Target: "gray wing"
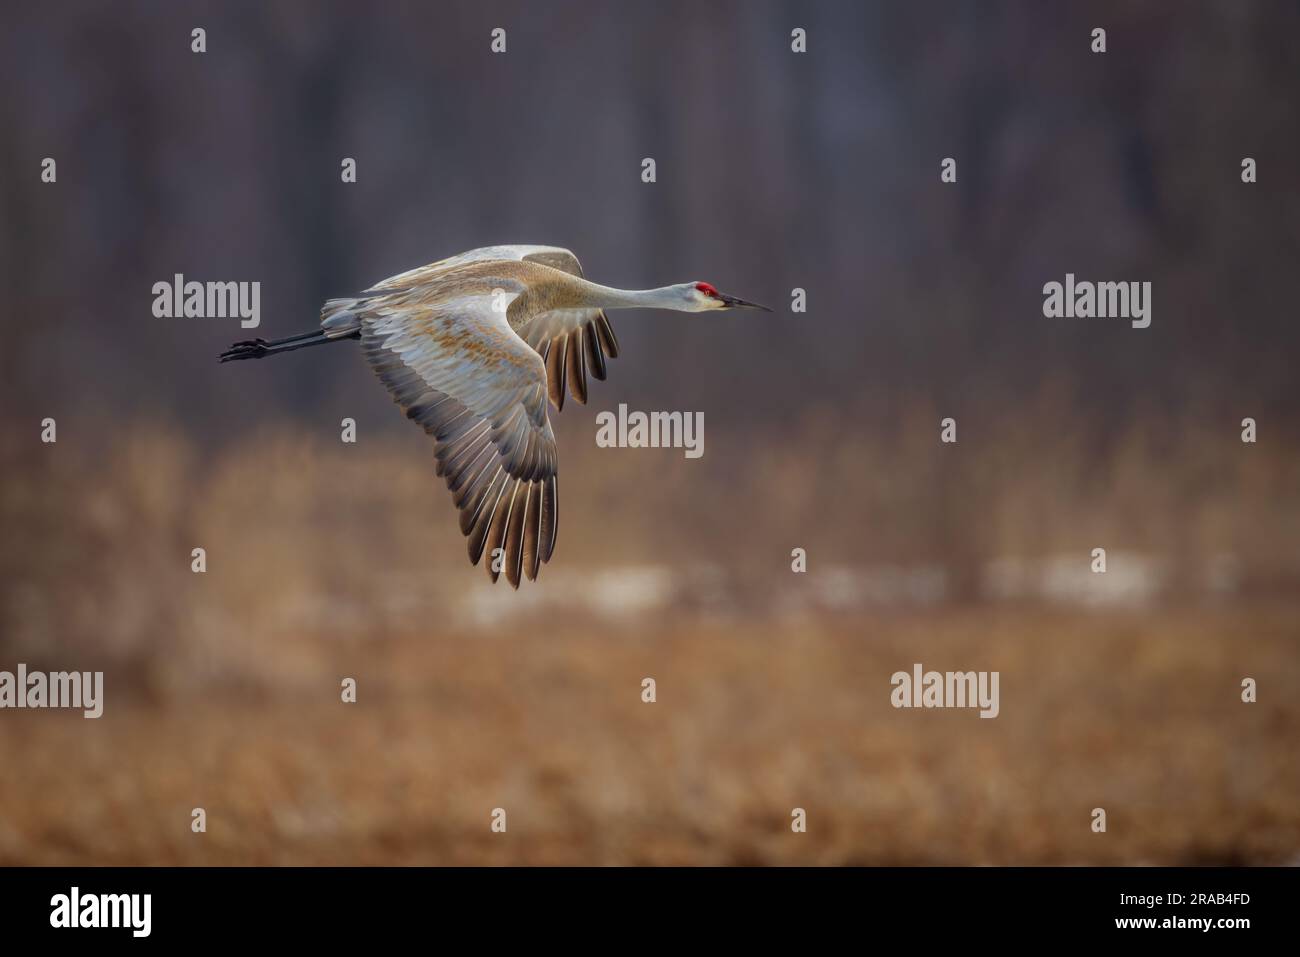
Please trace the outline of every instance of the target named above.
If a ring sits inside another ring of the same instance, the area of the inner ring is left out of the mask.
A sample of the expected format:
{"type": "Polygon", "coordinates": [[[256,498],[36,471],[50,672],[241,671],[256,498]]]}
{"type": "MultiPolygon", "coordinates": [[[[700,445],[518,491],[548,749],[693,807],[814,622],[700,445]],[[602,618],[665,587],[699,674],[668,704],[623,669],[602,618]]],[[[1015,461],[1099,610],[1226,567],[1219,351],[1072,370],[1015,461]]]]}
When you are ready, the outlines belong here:
{"type": "Polygon", "coordinates": [[[557,448],[546,410],[546,372],[542,360],[511,328],[488,294],[467,292],[434,304],[415,302],[362,315],[361,338],[364,355],[409,418],[418,422],[436,441],[437,474],[444,476],[459,512],[471,562],[477,564],[486,550],[489,557],[488,570],[494,582],[502,570],[516,589],[522,573],[532,580],[554,552],[557,528],[557,448]]]}

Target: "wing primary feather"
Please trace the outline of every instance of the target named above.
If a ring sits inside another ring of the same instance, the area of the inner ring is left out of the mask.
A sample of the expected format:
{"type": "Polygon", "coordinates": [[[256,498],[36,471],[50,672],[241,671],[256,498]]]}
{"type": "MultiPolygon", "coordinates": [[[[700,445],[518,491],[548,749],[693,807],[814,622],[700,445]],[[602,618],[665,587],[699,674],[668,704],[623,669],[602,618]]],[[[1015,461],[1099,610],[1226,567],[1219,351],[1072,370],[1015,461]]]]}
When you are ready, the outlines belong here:
{"type": "Polygon", "coordinates": [[[490,456],[474,466],[474,473],[461,488],[453,493],[453,502],[459,510],[459,526],[462,534],[468,535],[475,523],[484,498],[499,467],[494,456],[490,456]]]}
{"type": "Polygon", "coordinates": [[[520,585],[523,554],[524,525],[526,520],[531,483],[517,480],[512,500],[505,540],[503,562],[507,580],[516,590],[520,585]]]}
{"type": "Polygon", "coordinates": [[[522,550],[524,563],[524,573],[530,582],[536,579],[540,563],[540,528],[543,481],[530,482],[527,512],[523,532],[522,550]]]}
{"type": "Polygon", "coordinates": [[[544,563],[549,561],[553,553],[557,538],[558,522],[558,497],[556,476],[553,475],[544,480],[541,514],[539,528],[539,544],[540,560],[544,563]]]}
{"type": "Polygon", "coordinates": [[[435,453],[438,464],[436,474],[454,476],[467,461],[471,461],[485,443],[490,443],[489,422],[483,421],[476,429],[472,429],[456,440],[446,443],[440,443],[435,453]]]}
{"type": "Polygon", "coordinates": [[[594,322],[582,326],[581,333],[587,359],[587,364],[591,373],[597,380],[604,381],[606,377],[606,367],[603,353],[599,344],[594,322]]]}
{"type": "Polygon", "coordinates": [[[504,474],[495,456],[485,462],[478,473],[467,487],[453,496],[455,500],[458,496],[461,500],[456,505],[461,509],[459,523],[462,534],[470,535],[482,513],[484,506],[491,507],[490,495],[494,495],[493,486],[498,474],[504,474]]]}
{"type": "Polygon", "coordinates": [[[581,404],[587,404],[587,387],[581,328],[568,335],[566,363],[569,389],[574,398],[581,404]]]}
{"type": "Polygon", "coordinates": [[[501,496],[508,477],[503,469],[498,469],[485,491],[483,498],[478,507],[468,538],[468,549],[471,563],[477,565],[481,558],[490,532],[494,517],[499,507],[501,496]]]}
{"type": "Polygon", "coordinates": [[[498,549],[502,548],[511,511],[511,507],[518,484],[518,480],[508,480],[502,490],[491,518],[485,544],[485,550],[488,557],[487,570],[494,583],[499,579],[501,568],[495,558],[498,549]]]}
{"type": "Polygon", "coordinates": [[[546,361],[549,398],[558,411],[562,411],[565,399],[565,387],[564,383],[566,363],[565,358],[567,339],[562,337],[553,341],[546,361]]]}
{"type": "Polygon", "coordinates": [[[453,494],[453,500],[459,509],[463,500],[462,489],[469,489],[488,466],[494,453],[490,440],[484,436],[475,447],[467,452],[456,462],[454,471],[447,469],[447,487],[453,494]]]}
{"type": "Polygon", "coordinates": [[[598,315],[594,323],[604,351],[609,358],[617,358],[619,354],[618,344],[611,324],[606,314],[602,310],[598,315]]]}

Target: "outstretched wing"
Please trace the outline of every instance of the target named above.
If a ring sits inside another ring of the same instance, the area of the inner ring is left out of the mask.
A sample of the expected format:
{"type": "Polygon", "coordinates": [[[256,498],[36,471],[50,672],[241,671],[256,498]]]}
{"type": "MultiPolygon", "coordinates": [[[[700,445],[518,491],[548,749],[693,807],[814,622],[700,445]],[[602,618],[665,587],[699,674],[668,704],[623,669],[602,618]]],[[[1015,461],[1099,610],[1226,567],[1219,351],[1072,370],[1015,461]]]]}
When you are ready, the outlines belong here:
{"type": "MultiPolygon", "coordinates": [[[[619,351],[616,338],[605,312],[599,309],[567,309],[538,314],[519,328],[520,336],[541,355],[546,362],[549,394],[558,411],[563,409],[566,380],[568,390],[579,403],[587,403],[587,374],[603,381],[606,377],[606,357],[617,358],[619,351]]],[[[566,248],[538,247],[509,247],[523,251],[520,257],[584,278],[579,259],[566,248]]]]}
{"type": "Polygon", "coordinates": [[[486,550],[494,582],[502,569],[516,589],[522,573],[532,580],[554,551],[557,527],[557,450],[546,407],[546,372],[542,359],[510,327],[490,290],[463,285],[438,298],[392,290],[360,314],[363,354],[409,418],[419,422],[435,440],[439,474],[444,476],[460,514],[460,530],[467,536],[470,561],[476,565],[486,550]],[[497,563],[495,549],[504,549],[497,563]]]}
{"type": "MultiPolygon", "coordinates": [[[[567,309],[541,313],[519,327],[519,334],[546,362],[549,394],[558,411],[563,409],[566,381],[569,391],[579,403],[587,402],[587,375],[603,381],[606,377],[606,358],[616,358],[619,353],[617,341],[607,316],[600,309],[567,309]]],[[[415,287],[431,281],[446,271],[471,262],[490,260],[512,260],[533,262],[584,278],[579,260],[570,250],[559,247],[536,245],[501,245],[478,248],[386,279],[367,292],[391,291],[415,287]]]]}
{"type": "Polygon", "coordinates": [[[547,368],[549,397],[559,411],[564,407],[566,381],[568,390],[579,403],[587,403],[587,374],[603,381],[606,377],[606,357],[617,358],[619,351],[614,332],[603,309],[565,309],[539,314],[520,326],[519,333],[544,359],[547,368]]]}

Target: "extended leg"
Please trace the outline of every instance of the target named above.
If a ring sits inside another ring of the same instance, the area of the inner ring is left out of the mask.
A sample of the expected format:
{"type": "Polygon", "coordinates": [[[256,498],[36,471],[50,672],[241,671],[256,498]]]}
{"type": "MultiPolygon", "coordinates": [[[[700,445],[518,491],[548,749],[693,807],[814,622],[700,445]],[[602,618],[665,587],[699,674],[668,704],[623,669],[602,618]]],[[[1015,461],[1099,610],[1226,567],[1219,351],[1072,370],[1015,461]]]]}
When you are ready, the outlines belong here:
{"type": "Polygon", "coordinates": [[[335,341],[360,338],[359,332],[352,335],[332,338],[327,336],[323,330],[316,330],[280,339],[266,340],[261,338],[237,342],[218,356],[220,362],[259,358],[335,341]]]}

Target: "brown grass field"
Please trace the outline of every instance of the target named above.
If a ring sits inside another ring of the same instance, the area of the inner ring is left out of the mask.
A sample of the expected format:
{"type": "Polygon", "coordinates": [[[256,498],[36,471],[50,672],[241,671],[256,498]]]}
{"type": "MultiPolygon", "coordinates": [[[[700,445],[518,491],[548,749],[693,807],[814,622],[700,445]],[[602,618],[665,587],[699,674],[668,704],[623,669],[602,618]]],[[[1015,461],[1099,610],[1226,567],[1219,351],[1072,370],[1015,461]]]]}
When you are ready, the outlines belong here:
{"type": "Polygon", "coordinates": [[[761,463],[748,482],[717,491],[734,466],[687,483],[680,462],[591,455],[574,439],[558,560],[516,594],[469,568],[421,435],[382,440],[363,451],[273,431],[207,454],[166,428],[132,430],[103,458],[63,441],[36,464],[10,449],[0,501],[5,524],[0,667],[103,669],[105,716],[9,710],[0,716],[0,864],[1282,864],[1300,859],[1300,600],[1276,584],[1294,571],[1294,461],[1284,456],[1207,457],[1201,469],[1128,440],[1108,482],[1088,489],[1067,480],[1089,470],[1048,450],[1038,471],[994,460],[954,459],[970,480],[936,485],[932,450],[839,445],[807,453],[826,462],[823,491],[840,481],[857,490],[836,513],[818,514],[798,493],[803,476],[761,463]],[[909,590],[908,564],[874,577],[861,571],[895,555],[926,567],[967,554],[974,569],[1011,553],[1036,568],[1064,550],[1082,570],[1097,538],[1147,554],[1169,573],[1158,581],[1116,548],[1108,576],[1081,574],[1079,590],[1001,598],[909,590]],[[1002,714],[892,709],[889,676],[918,662],[939,670],[999,670],[1002,714]],[[890,476],[850,484],[872,458],[894,463],[890,476]],[[809,572],[790,574],[790,544],[808,545],[809,572]],[[208,548],[207,574],[189,571],[192,545],[208,548]],[[358,703],[340,701],[341,678],[357,678],[358,703]],[[1241,703],[1240,680],[1258,680],[1259,702],[1241,703]],[[808,833],[791,833],[793,807],[807,809],[808,833]],[[207,833],[190,832],[192,808],[207,810],[207,833]],[[1107,833],[1090,831],[1092,808],[1107,809],[1107,833]],[[507,833],[490,832],[494,807],[507,809],[507,833]],[[639,700],[643,677],[656,678],[658,701],[639,700]],[[1139,585],[1093,596],[1102,579],[1139,585]]]}
{"type": "Polygon", "coordinates": [[[1300,850],[1300,702],[1296,700],[1295,607],[1276,607],[1247,616],[1225,612],[1164,617],[1023,611],[918,614],[776,624],[682,620],[647,623],[615,635],[595,620],[507,635],[458,632],[398,635],[383,642],[329,639],[339,668],[359,678],[359,702],[342,704],[332,675],[279,694],[225,686],[185,701],[109,706],[99,722],[65,714],[6,715],[0,735],[0,864],[896,864],[1273,863],[1293,861],[1300,850]],[[988,663],[1002,672],[1002,715],[991,721],[963,711],[896,711],[888,705],[887,674],[915,660],[988,663]],[[1240,704],[1235,674],[1258,676],[1262,702],[1240,704]],[[651,673],[659,684],[656,704],[639,701],[640,679],[651,673]],[[190,833],[190,810],[199,805],[209,812],[208,833],[190,833]],[[1096,805],[1108,809],[1108,833],[1092,834],[1089,813],[1096,805]],[[808,810],[808,833],[790,833],[790,809],[808,810]],[[508,833],[489,833],[493,807],[507,809],[508,833]]]}

